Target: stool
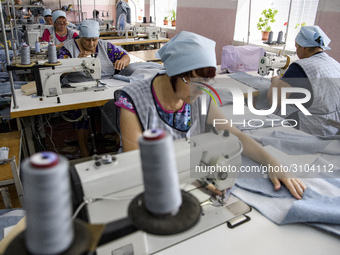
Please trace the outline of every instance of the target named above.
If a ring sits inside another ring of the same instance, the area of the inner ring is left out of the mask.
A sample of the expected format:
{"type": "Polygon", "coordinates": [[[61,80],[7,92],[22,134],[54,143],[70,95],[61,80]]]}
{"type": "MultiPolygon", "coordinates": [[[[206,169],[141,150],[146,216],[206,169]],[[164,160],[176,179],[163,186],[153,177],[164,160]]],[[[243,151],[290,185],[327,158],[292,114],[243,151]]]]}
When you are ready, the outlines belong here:
{"type": "Polygon", "coordinates": [[[0,147],[9,147],[9,154],[7,163],[0,165],[0,187],[9,185],[14,183],[19,199],[21,206],[23,205],[23,192],[18,165],[20,165],[21,151],[21,141],[22,137],[21,135],[21,131],[15,131],[11,132],[5,133],[0,133],[0,147]]]}

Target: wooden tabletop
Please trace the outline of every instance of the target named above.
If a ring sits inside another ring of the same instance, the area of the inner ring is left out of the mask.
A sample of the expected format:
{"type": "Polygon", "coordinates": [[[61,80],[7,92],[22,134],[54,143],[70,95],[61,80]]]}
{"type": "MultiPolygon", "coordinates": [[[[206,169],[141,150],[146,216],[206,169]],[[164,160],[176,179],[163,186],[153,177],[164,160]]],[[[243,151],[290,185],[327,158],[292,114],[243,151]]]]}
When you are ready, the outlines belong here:
{"type": "Polygon", "coordinates": [[[121,45],[119,46],[126,45],[136,45],[141,44],[158,43],[165,43],[169,41],[171,39],[166,38],[154,39],[142,39],[136,40],[132,38],[127,38],[129,39],[122,39],[106,40],[109,42],[113,44],[114,45],[121,45]]]}
{"type": "Polygon", "coordinates": [[[155,55],[158,50],[159,49],[155,49],[151,50],[147,50],[135,51],[131,51],[128,53],[143,60],[148,62],[149,61],[160,61],[160,59],[155,57],[155,55]]]}

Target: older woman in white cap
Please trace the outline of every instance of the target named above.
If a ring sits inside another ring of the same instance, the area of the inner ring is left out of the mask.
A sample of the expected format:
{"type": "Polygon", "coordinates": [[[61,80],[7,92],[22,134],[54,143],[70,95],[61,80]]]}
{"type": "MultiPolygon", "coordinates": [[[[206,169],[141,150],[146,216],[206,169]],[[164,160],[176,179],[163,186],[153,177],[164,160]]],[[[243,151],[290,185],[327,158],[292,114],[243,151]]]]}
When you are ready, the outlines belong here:
{"type": "MultiPolygon", "coordinates": [[[[271,86],[267,95],[268,100],[271,104],[273,93],[273,88],[277,88],[278,94],[278,103],[281,104],[281,87],[287,87],[302,88],[308,90],[311,94],[311,99],[302,105],[312,114],[307,116],[294,105],[287,105],[287,114],[281,117],[295,120],[294,124],[298,123],[297,128],[311,134],[325,136],[335,135],[339,129],[326,124],[327,119],[331,119],[340,121],[340,65],[337,61],[330,57],[324,50],[331,50],[328,46],[331,41],[318,25],[302,27],[295,39],[296,53],[300,59],[291,64],[285,73],[282,78],[278,77],[273,77],[271,86]]],[[[299,93],[291,93],[286,95],[287,98],[304,98],[306,95],[299,93]]]]}
{"type": "Polygon", "coordinates": [[[65,42],[74,38],[79,35],[74,31],[68,28],[67,27],[67,22],[66,13],[63,11],[59,10],[52,12],[52,16],[53,26],[50,27],[45,29],[43,34],[42,37],[41,41],[49,42],[52,41],[56,46],[58,50],[63,46],[65,42]]]}
{"type": "MultiPolygon", "coordinates": [[[[101,64],[101,78],[109,78],[115,74],[115,70],[121,70],[128,66],[130,62],[130,58],[126,52],[122,49],[117,47],[106,41],[99,39],[99,22],[92,20],[84,20],[79,27],[79,37],[66,42],[58,53],[58,59],[85,57],[92,54],[97,54],[97,56],[100,60],[101,64]]],[[[89,133],[89,125],[88,120],[75,123],[75,127],[79,144],[81,157],[85,157],[89,155],[87,144],[87,140],[89,133]]],[[[83,72],[73,72],[66,75],[67,82],[78,82],[87,81],[92,78],[86,78],[83,72]]]]}
{"type": "MultiPolygon", "coordinates": [[[[191,136],[204,133],[206,124],[212,124],[214,119],[227,119],[220,108],[209,100],[203,101],[201,96],[202,90],[198,89],[198,84],[207,83],[215,76],[216,68],[215,42],[202,36],[189,32],[183,31],[178,34],[157,52],[165,67],[167,73],[159,73],[155,76],[145,80],[137,81],[115,92],[116,105],[120,108],[118,121],[124,151],[134,150],[138,148],[138,139],[144,130],[160,128],[168,132],[175,139],[186,137],[189,131],[191,136]],[[207,114],[202,114],[201,104],[207,103],[207,114]]],[[[218,125],[218,129],[228,130],[239,138],[243,145],[243,154],[248,157],[264,165],[279,166],[279,162],[268,153],[254,140],[233,126],[228,124],[218,125]]],[[[271,179],[277,191],[281,186],[280,181],[284,183],[295,198],[300,199],[306,187],[301,180],[294,178],[288,178],[282,173],[269,173],[271,179]]]]}
{"type": "Polygon", "coordinates": [[[47,25],[53,25],[52,12],[52,10],[50,9],[44,9],[43,14],[44,20],[46,24],[47,25]]]}

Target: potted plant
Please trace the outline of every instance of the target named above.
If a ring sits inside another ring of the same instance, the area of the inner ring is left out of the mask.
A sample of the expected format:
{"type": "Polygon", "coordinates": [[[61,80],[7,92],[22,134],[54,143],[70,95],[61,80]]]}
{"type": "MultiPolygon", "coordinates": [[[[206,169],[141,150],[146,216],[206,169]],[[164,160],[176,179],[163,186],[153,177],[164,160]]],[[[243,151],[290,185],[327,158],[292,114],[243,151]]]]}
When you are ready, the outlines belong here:
{"type": "Polygon", "coordinates": [[[172,26],[176,26],[176,13],[175,9],[172,9],[169,11],[171,20],[172,26]]]}
{"type": "Polygon", "coordinates": [[[261,14],[261,15],[257,24],[257,28],[262,32],[262,40],[268,40],[268,36],[270,31],[271,31],[271,27],[268,22],[273,23],[277,20],[274,19],[276,15],[278,12],[278,10],[270,8],[268,9],[264,9],[261,14]]]}
{"type": "Polygon", "coordinates": [[[168,16],[165,16],[163,21],[164,25],[168,25],[168,16]]]}

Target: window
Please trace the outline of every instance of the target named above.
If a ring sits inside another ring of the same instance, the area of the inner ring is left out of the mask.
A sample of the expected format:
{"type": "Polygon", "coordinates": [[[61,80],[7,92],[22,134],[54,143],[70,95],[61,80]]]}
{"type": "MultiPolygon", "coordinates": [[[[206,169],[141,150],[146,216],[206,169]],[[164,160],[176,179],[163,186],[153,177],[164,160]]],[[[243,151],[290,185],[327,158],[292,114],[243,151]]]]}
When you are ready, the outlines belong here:
{"type": "Polygon", "coordinates": [[[144,0],[129,0],[128,3],[130,7],[131,13],[131,22],[134,23],[137,21],[137,22],[141,22],[142,21],[142,17],[144,17],[144,0]]]}
{"type": "MultiPolygon", "coordinates": [[[[156,14],[155,16],[156,20],[156,26],[163,26],[163,21],[165,16],[170,16],[169,12],[172,8],[173,9],[177,10],[177,0],[154,0],[155,5],[155,9],[154,7],[156,14]]],[[[155,11],[151,10],[150,13],[152,13],[155,11]]],[[[170,18],[169,19],[170,21],[170,18]]]]}
{"type": "Polygon", "coordinates": [[[276,41],[279,32],[283,30],[284,36],[283,41],[285,41],[285,37],[288,35],[286,43],[286,49],[295,51],[295,38],[300,29],[301,25],[314,25],[318,4],[319,0],[294,0],[292,2],[288,33],[286,30],[287,28],[285,24],[288,20],[290,3],[290,0],[238,0],[238,4],[237,11],[234,38],[235,41],[239,41],[247,43],[248,39],[250,44],[264,44],[261,40],[261,32],[257,28],[257,24],[262,12],[264,9],[273,8],[278,10],[274,23],[270,23],[271,29],[273,32],[273,40],[276,41]],[[249,32],[249,39],[248,36],[248,28],[249,6],[251,6],[249,32]]]}

